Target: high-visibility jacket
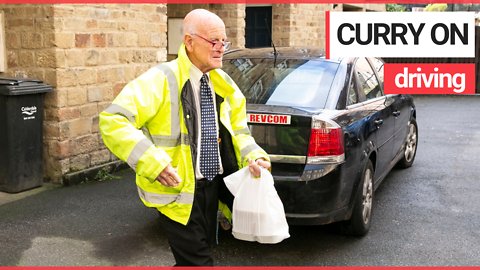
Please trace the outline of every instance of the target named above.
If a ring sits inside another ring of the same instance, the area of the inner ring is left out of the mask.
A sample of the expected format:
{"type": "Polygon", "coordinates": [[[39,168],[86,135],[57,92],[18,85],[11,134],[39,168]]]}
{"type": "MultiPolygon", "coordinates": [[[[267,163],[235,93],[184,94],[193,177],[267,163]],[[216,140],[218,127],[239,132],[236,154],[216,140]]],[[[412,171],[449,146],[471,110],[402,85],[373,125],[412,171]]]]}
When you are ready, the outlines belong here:
{"type": "MultiPolygon", "coordinates": [[[[197,151],[197,114],[193,90],[189,81],[191,63],[186,53],[185,46],[181,45],[177,59],[157,65],[126,85],[121,92],[99,116],[99,127],[104,142],[109,150],[135,170],[139,197],[147,207],[154,207],[170,218],[182,224],[187,224],[192,209],[195,187],[195,166],[197,151]],[[155,179],[170,162],[183,181],[176,187],[166,187],[155,179]]],[[[216,94],[220,131],[220,150],[225,175],[248,165],[248,159],[264,158],[269,161],[267,153],[256,144],[247,126],[245,98],[231,78],[220,69],[210,70],[210,79],[216,94]]]]}

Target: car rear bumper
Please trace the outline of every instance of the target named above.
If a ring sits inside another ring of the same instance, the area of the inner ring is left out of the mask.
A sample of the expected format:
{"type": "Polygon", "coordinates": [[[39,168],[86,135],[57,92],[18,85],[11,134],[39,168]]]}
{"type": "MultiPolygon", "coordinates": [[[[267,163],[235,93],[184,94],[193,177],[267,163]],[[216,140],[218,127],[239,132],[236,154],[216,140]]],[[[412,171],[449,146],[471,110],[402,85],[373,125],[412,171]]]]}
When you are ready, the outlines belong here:
{"type": "Polygon", "coordinates": [[[291,181],[275,180],[275,187],[277,192],[283,203],[288,222],[293,225],[315,225],[326,224],[347,219],[350,214],[348,206],[351,198],[351,189],[347,191],[345,187],[350,186],[342,179],[341,166],[328,174],[318,179],[307,181],[291,181]]]}

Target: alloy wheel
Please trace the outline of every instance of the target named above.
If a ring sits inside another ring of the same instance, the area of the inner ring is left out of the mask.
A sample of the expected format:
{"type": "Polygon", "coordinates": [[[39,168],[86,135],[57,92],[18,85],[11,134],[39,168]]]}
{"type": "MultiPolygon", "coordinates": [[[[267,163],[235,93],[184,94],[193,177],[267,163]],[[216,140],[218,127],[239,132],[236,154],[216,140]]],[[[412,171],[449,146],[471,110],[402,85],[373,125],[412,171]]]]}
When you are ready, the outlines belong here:
{"type": "Polygon", "coordinates": [[[417,145],[417,137],[416,126],[412,123],[410,123],[409,128],[409,132],[406,141],[406,145],[404,155],[405,155],[405,159],[407,162],[411,162],[414,158],[417,145]]]}
{"type": "Polygon", "coordinates": [[[369,222],[371,215],[372,210],[373,194],[373,175],[371,170],[367,169],[365,172],[365,176],[363,184],[362,197],[362,215],[364,224],[370,223],[369,222]]]}

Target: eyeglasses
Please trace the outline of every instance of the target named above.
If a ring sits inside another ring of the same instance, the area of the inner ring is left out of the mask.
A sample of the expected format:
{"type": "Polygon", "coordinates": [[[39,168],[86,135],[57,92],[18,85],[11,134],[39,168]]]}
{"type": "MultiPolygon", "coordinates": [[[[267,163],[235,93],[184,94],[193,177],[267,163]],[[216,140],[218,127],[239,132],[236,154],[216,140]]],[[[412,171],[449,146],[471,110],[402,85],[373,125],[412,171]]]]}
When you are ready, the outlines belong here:
{"type": "Polygon", "coordinates": [[[197,34],[190,34],[199,37],[205,41],[211,44],[213,49],[217,49],[217,50],[221,48],[222,47],[224,47],[225,50],[227,50],[230,48],[231,44],[231,42],[227,41],[222,41],[218,40],[214,41],[209,40],[197,34]]]}

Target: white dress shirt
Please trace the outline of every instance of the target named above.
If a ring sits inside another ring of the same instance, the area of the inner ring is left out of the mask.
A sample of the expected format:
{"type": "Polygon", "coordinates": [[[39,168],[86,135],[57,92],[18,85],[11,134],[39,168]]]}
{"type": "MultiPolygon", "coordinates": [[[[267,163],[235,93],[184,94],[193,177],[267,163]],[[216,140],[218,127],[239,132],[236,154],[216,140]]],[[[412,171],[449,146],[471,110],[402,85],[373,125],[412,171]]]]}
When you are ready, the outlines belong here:
{"type": "MultiPolygon", "coordinates": [[[[200,96],[200,80],[203,74],[195,65],[192,65],[190,71],[190,82],[194,91],[195,102],[197,115],[197,125],[198,129],[197,131],[198,135],[197,142],[197,152],[195,174],[197,180],[204,178],[200,171],[199,165],[200,163],[201,126],[201,119],[200,96]]],[[[215,113],[215,119],[217,130],[217,138],[219,137],[218,133],[219,127],[217,111],[216,107],[217,105],[215,101],[216,99],[214,90],[209,78],[209,74],[207,72],[208,82],[209,86],[212,91],[212,95],[214,103],[215,113]]],[[[220,170],[219,174],[223,174],[223,168],[222,166],[220,153],[218,152],[219,159],[220,165],[220,170]]]]}

